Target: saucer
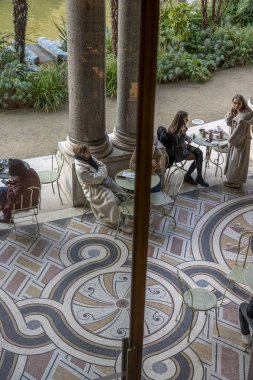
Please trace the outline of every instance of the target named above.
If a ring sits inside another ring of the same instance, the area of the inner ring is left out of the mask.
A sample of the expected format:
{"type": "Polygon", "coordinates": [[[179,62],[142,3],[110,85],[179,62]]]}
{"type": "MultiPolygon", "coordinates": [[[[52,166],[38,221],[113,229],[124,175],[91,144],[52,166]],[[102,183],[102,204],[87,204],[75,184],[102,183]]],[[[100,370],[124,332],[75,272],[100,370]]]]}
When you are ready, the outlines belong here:
{"type": "Polygon", "coordinates": [[[203,125],[204,124],[204,120],[200,119],[193,119],[192,122],[193,125],[203,125]]]}

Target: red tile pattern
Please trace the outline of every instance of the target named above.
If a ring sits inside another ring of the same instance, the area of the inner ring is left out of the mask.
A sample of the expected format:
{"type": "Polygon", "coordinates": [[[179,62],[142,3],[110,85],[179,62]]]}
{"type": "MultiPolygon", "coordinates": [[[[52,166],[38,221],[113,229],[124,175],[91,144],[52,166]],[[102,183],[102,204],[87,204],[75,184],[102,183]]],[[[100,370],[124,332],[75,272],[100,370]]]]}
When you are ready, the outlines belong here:
{"type": "Polygon", "coordinates": [[[221,375],[225,378],[231,380],[236,380],[240,379],[240,376],[239,355],[235,350],[225,347],[221,347],[221,358],[220,362],[221,366],[221,375]]]}

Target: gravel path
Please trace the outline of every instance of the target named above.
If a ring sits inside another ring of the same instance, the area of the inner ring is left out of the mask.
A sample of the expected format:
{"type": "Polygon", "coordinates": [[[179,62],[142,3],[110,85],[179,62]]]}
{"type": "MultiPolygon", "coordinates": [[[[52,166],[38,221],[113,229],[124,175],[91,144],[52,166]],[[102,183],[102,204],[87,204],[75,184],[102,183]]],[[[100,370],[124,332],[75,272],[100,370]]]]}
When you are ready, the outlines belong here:
{"type": "MultiPolygon", "coordinates": [[[[200,118],[208,122],[223,118],[226,112],[230,109],[232,96],[238,93],[244,95],[246,99],[253,95],[253,67],[243,67],[230,69],[216,73],[213,79],[203,84],[194,82],[183,82],[166,84],[157,86],[156,101],[155,127],[169,124],[178,110],[185,110],[189,112],[189,119],[200,118]]],[[[49,155],[57,146],[57,142],[65,140],[68,133],[68,111],[64,110],[54,113],[45,113],[23,110],[8,111],[0,112],[1,150],[1,157],[10,157],[29,158],[49,155]]],[[[116,124],[116,100],[112,99],[106,99],[106,118],[107,132],[111,133],[116,124]]]]}

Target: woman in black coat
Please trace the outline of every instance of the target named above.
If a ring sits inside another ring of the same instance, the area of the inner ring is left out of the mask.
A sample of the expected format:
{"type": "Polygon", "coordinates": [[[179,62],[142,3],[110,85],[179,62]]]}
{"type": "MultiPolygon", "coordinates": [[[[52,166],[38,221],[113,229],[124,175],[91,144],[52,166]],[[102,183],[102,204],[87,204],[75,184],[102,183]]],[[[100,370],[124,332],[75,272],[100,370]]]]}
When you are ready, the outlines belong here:
{"type": "Polygon", "coordinates": [[[202,173],[203,159],[203,154],[201,150],[191,145],[191,139],[187,136],[186,131],[187,131],[188,113],[184,111],[178,111],[173,120],[167,131],[163,127],[159,127],[157,137],[165,147],[168,155],[170,158],[169,167],[174,163],[171,161],[180,162],[186,160],[193,160],[193,161],[184,177],[184,181],[193,185],[200,185],[208,188],[209,184],[203,179],[202,173]],[[191,174],[197,169],[197,175],[195,181],[191,174]]]}

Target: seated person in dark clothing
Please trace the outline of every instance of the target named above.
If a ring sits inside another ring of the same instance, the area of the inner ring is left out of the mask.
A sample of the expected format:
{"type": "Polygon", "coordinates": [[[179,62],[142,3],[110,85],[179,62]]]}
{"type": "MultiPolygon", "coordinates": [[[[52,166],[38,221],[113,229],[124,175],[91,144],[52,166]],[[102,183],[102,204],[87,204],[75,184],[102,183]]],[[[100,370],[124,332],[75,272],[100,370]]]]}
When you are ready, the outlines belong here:
{"type": "Polygon", "coordinates": [[[166,164],[166,168],[170,168],[173,165],[174,161],[174,156],[173,141],[172,136],[169,135],[165,127],[161,126],[159,126],[157,130],[157,140],[162,144],[166,151],[168,158],[166,164]]]}
{"type": "MultiPolygon", "coordinates": [[[[9,223],[11,216],[11,211],[15,203],[18,209],[18,203],[17,203],[20,199],[21,194],[23,194],[23,207],[29,206],[30,198],[30,192],[26,192],[26,189],[30,187],[36,187],[40,188],[40,180],[38,175],[33,168],[27,168],[22,160],[16,159],[10,159],[8,163],[9,169],[9,174],[12,178],[6,181],[7,184],[6,191],[2,191],[1,195],[0,206],[2,210],[3,215],[0,219],[0,222],[5,223],[9,223]]],[[[33,200],[34,204],[37,204],[39,194],[35,194],[33,200]]]]}
{"type": "Polygon", "coordinates": [[[253,297],[252,297],[249,303],[241,303],[239,309],[239,317],[240,325],[242,336],[242,342],[247,345],[251,345],[251,341],[250,328],[253,329],[253,297]]]}
{"type": "Polygon", "coordinates": [[[171,124],[168,129],[168,135],[172,137],[175,162],[179,162],[185,160],[193,160],[193,161],[184,177],[185,182],[195,185],[201,184],[201,186],[207,187],[210,185],[203,179],[202,174],[203,154],[201,150],[191,145],[191,139],[186,135],[188,118],[188,113],[184,111],[178,111],[171,124]],[[196,169],[197,171],[197,175],[195,181],[191,175],[196,169]]]}

